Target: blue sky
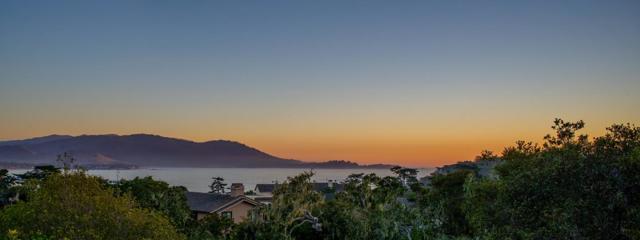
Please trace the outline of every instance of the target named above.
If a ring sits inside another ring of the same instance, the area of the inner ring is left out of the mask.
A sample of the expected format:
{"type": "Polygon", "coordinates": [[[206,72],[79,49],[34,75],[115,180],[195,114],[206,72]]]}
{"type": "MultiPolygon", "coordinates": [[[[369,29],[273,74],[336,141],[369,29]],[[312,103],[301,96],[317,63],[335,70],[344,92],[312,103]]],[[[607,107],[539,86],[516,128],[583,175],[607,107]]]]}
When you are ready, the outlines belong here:
{"type": "Polygon", "coordinates": [[[0,6],[0,119],[0,139],[21,138],[53,133],[127,133],[146,132],[198,140],[223,138],[237,140],[286,157],[316,160],[344,158],[365,162],[406,161],[416,164],[461,160],[484,148],[496,148],[520,138],[536,140],[546,132],[553,118],[584,119],[596,132],[613,122],[640,122],[640,1],[190,1],[1,1],[0,6]],[[456,146],[464,149],[450,153],[456,146]]]}

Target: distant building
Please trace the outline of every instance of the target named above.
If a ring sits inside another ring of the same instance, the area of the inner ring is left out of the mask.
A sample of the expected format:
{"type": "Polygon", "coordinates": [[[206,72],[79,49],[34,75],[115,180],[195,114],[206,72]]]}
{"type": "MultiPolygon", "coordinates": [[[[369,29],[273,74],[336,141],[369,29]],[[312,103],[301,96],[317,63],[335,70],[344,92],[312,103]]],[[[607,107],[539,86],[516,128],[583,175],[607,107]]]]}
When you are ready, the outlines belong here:
{"type": "Polygon", "coordinates": [[[254,193],[257,195],[251,196],[254,200],[263,204],[270,204],[272,201],[273,191],[275,188],[276,184],[256,184],[255,188],[254,189],[254,193]]]}
{"type": "Polygon", "coordinates": [[[256,188],[255,186],[254,191],[257,195],[268,196],[266,195],[271,195],[277,184],[256,184],[256,188]]]}
{"type": "Polygon", "coordinates": [[[231,193],[229,194],[210,193],[188,192],[186,194],[188,205],[197,220],[201,220],[209,214],[218,214],[224,217],[229,217],[236,223],[242,222],[248,215],[250,210],[262,204],[248,197],[244,196],[244,186],[240,183],[233,183],[231,186],[231,193]]]}

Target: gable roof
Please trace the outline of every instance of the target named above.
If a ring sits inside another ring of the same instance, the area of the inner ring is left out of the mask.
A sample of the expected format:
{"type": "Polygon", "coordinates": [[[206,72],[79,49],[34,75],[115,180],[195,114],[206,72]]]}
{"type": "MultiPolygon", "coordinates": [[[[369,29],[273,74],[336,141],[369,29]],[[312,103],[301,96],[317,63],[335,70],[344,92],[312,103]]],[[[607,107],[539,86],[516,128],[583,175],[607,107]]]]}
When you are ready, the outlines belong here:
{"type": "Polygon", "coordinates": [[[256,184],[255,190],[264,193],[270,193],[274,190],[276,185],[274,184],[256,184]]]}
{"type": "Polygon", "coordinates": [[[226,194],[210,193],[190,192],[186,192],[187,201],[189,208],[193,211],[210,213],[224,208],[232,205],[238,202],[244,201],[250,204],[254,205],[258,205],[259,203],[251,199],[247,198],[243,196],[238,196],[234,197],[226,194]]]}
{"type": "Polygon", "coordinates": [[[192,211],[205,212],[211,212],[235,200],[236,197],[233,197],[229,195],[224,194],[208,193],[190,192],[186,192],[187,202],[189,207],[192,211]]]}

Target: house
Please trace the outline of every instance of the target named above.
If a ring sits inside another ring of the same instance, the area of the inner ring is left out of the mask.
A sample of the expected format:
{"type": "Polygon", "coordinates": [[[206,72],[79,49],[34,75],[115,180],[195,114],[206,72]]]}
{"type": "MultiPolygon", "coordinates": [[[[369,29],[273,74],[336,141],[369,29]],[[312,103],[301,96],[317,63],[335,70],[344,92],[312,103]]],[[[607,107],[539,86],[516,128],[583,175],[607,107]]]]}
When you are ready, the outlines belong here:
{"type": "Polygon", "coordinates": [[[265,196],[270,195],[272,195],[272,193],[275,188],[276,184],[256,184],[256,188],[255,186],[254,191],[257,195],[265,196]]]}
{"type": "Polygon", "coordinates": [[[255,195],[251,196],[254,200],[263,204],[270,204],[272,201],[273,194],[273,190],[275,189],[276,184],[256,184],[254,191],[255,195]]]}
{"type": "Polygon", "coordinates": [[[187,192],[186,195],[188,205],[197,220],[201,220],[209,214],[217,214],[231,218],[236,223],[242,222],[248,215],[250,210],[262,204],[254,200],[244,196],[244,188],[242,184],[238,183],[233,183],[231,186],[231,193],[227,194],[213,193],[187,192]]]}

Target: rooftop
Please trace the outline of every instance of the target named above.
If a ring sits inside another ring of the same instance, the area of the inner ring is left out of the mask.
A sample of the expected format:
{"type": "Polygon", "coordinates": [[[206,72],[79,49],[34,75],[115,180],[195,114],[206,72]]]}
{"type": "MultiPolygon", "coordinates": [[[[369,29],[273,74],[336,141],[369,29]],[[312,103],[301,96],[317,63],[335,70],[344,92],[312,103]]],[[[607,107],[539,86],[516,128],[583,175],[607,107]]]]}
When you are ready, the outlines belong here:
{"type": "Polygon", "coordinates": [[[224,206],[242,198],[244,198],[240,196],[234,197],[226,194],[210,193],[190,192],[186,192],[187,202],[189,207],[192,211],[203,212],[212,212],[224,206]]]}

